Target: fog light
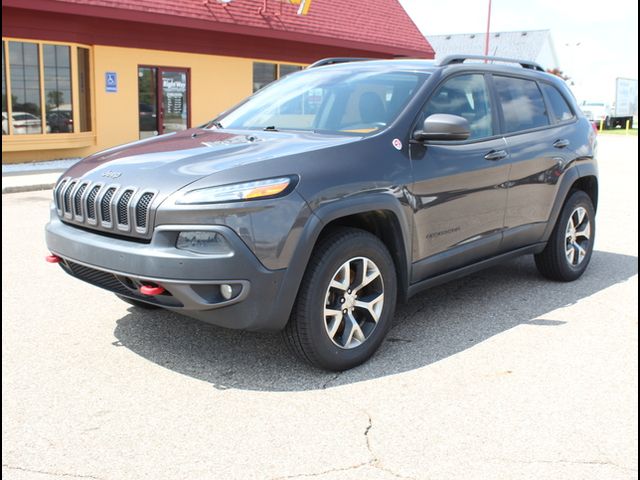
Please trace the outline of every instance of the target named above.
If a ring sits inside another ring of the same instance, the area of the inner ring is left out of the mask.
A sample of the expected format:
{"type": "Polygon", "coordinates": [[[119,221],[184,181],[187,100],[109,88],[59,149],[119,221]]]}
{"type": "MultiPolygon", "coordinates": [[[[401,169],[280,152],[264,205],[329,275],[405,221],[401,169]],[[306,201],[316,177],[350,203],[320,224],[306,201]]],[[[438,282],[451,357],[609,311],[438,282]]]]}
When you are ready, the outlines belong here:
{"type": "Polygon", "coordinates": [[[223,236],[215,232],[205,231],[186,231],[180,233],[176,242],[176,248],[202,254],[212,254],[223,255],[232,253],[231,247],[223,236]]]}
{"type": "Polygon", "coordinates": [[[229,300],[232,298],[233,294],[233,289],[231,285],[225,284],[220,285],[220,290],[221,294],[225,300],[229,300]]]}

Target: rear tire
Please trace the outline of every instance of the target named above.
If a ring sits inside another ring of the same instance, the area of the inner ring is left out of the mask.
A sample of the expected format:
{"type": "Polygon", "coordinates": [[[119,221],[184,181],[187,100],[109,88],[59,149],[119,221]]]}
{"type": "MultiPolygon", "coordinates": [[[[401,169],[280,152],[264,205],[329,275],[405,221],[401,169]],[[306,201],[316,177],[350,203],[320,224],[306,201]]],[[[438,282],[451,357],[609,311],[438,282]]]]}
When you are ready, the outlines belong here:
{"type": "Polygon", "coordinates": [[[117,294],[115,294],[119,299],[131,305],[142,309],[149,310],[154,310],[162,308],[152,304],[137,300],[133,299],[117,294]]]}
{"type": "Polygon", "coordinates": [[[564,206],[545,249],[539,254],[535,255],[535,262],[539,271],[543,276],[552,280],[567,282],[577,280],[585,271],[592,255],[595,236],[595,211],[590,197],[583,191],[574,191],[569,197],[564,206]]]}
{"type": "Polygon", "coordinates": [[[374,234],[354,228],[339,228],[322,238],[316,247],[305,272],[291,317],[283,332],[283,336],[288,346],[298,357],[316,367],[336,371],[350,369],[366,361],[379,347],[391,326],[396,304],[397,282],[394,262],[384,244],[374,234]]]}

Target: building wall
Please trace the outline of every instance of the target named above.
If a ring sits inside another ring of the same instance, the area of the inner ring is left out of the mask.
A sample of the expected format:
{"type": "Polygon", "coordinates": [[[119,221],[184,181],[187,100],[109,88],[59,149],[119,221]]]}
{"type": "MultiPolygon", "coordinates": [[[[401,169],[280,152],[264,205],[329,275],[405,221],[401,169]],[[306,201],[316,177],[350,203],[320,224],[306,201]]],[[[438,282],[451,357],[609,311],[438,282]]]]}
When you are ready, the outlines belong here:
{"type": "MultiPolygon", "coordinates": [[[[206,122],[252,93],[253,69],[253,59],[156,50],[102,46],[93,46],[93,82],[92,86],[94,119],[93,132],[95,136],[87,140],[87,134],[63,134],[66,139],[55,134],[45,135],[58,143],[54,148],[29,150],[9,151],[11,141],[3,137],[2,163],[14,163],[63,158],[82,157],[113,146],[137,140],[139,135],[138,116],[138,65],[186,68],[190,70],[190,113],[191,127],[206,122]],[[105,72],[116,72],[118,76],[118,92],[112,93],[105,92],[105,72]],[[65,148],[73,143],[72,136],[80,137],[90,145],[77,148],[65,148]]],[[[29,135],[19,135],[17,140],[24,143],[29,141],[29,135]]]]}

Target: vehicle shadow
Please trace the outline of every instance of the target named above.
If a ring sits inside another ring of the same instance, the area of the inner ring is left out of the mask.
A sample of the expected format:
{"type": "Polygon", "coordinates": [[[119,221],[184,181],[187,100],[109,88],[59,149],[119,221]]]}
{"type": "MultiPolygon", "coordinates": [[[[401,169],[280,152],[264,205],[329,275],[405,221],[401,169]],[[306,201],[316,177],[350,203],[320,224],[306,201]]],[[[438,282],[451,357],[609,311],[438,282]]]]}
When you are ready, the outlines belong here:
{"type": "MultiPolygon", "coordinates": [[[[491,337],[522,324],[561,328],[566,322],[541,318],[556,309],[569,305],[618,283],[625,281],[638,273],[638,258],[633,256],[597,251],[593,255],[590,267],[581,279],[570,284],[546,281],[537,272],[532,257],[524,257],[427,291],[398,307],[392,330],[375,356],[363,365],[341,374],[318,370],[304,364],[289,354],[279,334],[235,331],[212,326],[165,311],[146,311],[131,307],[127,315],[117,321],[114,345],[125,347],[146,359],[173,371],[210,383],[216,388],[268,391],[298,391],[328,388],[387,376],[420,368],[461,352],[491,337]]],[[[588,321],[581,317],[571,321],[588,321]]]]}

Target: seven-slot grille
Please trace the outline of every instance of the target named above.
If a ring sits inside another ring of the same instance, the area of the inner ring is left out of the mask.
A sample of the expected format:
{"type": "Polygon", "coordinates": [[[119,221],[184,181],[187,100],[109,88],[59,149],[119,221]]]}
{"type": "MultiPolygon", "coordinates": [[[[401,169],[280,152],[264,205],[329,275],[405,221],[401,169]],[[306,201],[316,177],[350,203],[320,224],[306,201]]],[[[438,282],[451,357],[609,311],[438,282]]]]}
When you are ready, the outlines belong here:
{"type": "Polygon", "coordinates": [[[54,199],[59,216],[68,222],[91,228],[136,236],[146,237],[149,232],[149,211],[156,192],[137,188],[132,186],[122,187],[118,185],[95,183],[80,179],[66,178],[60,181],[54,192],[54,199]]]}

